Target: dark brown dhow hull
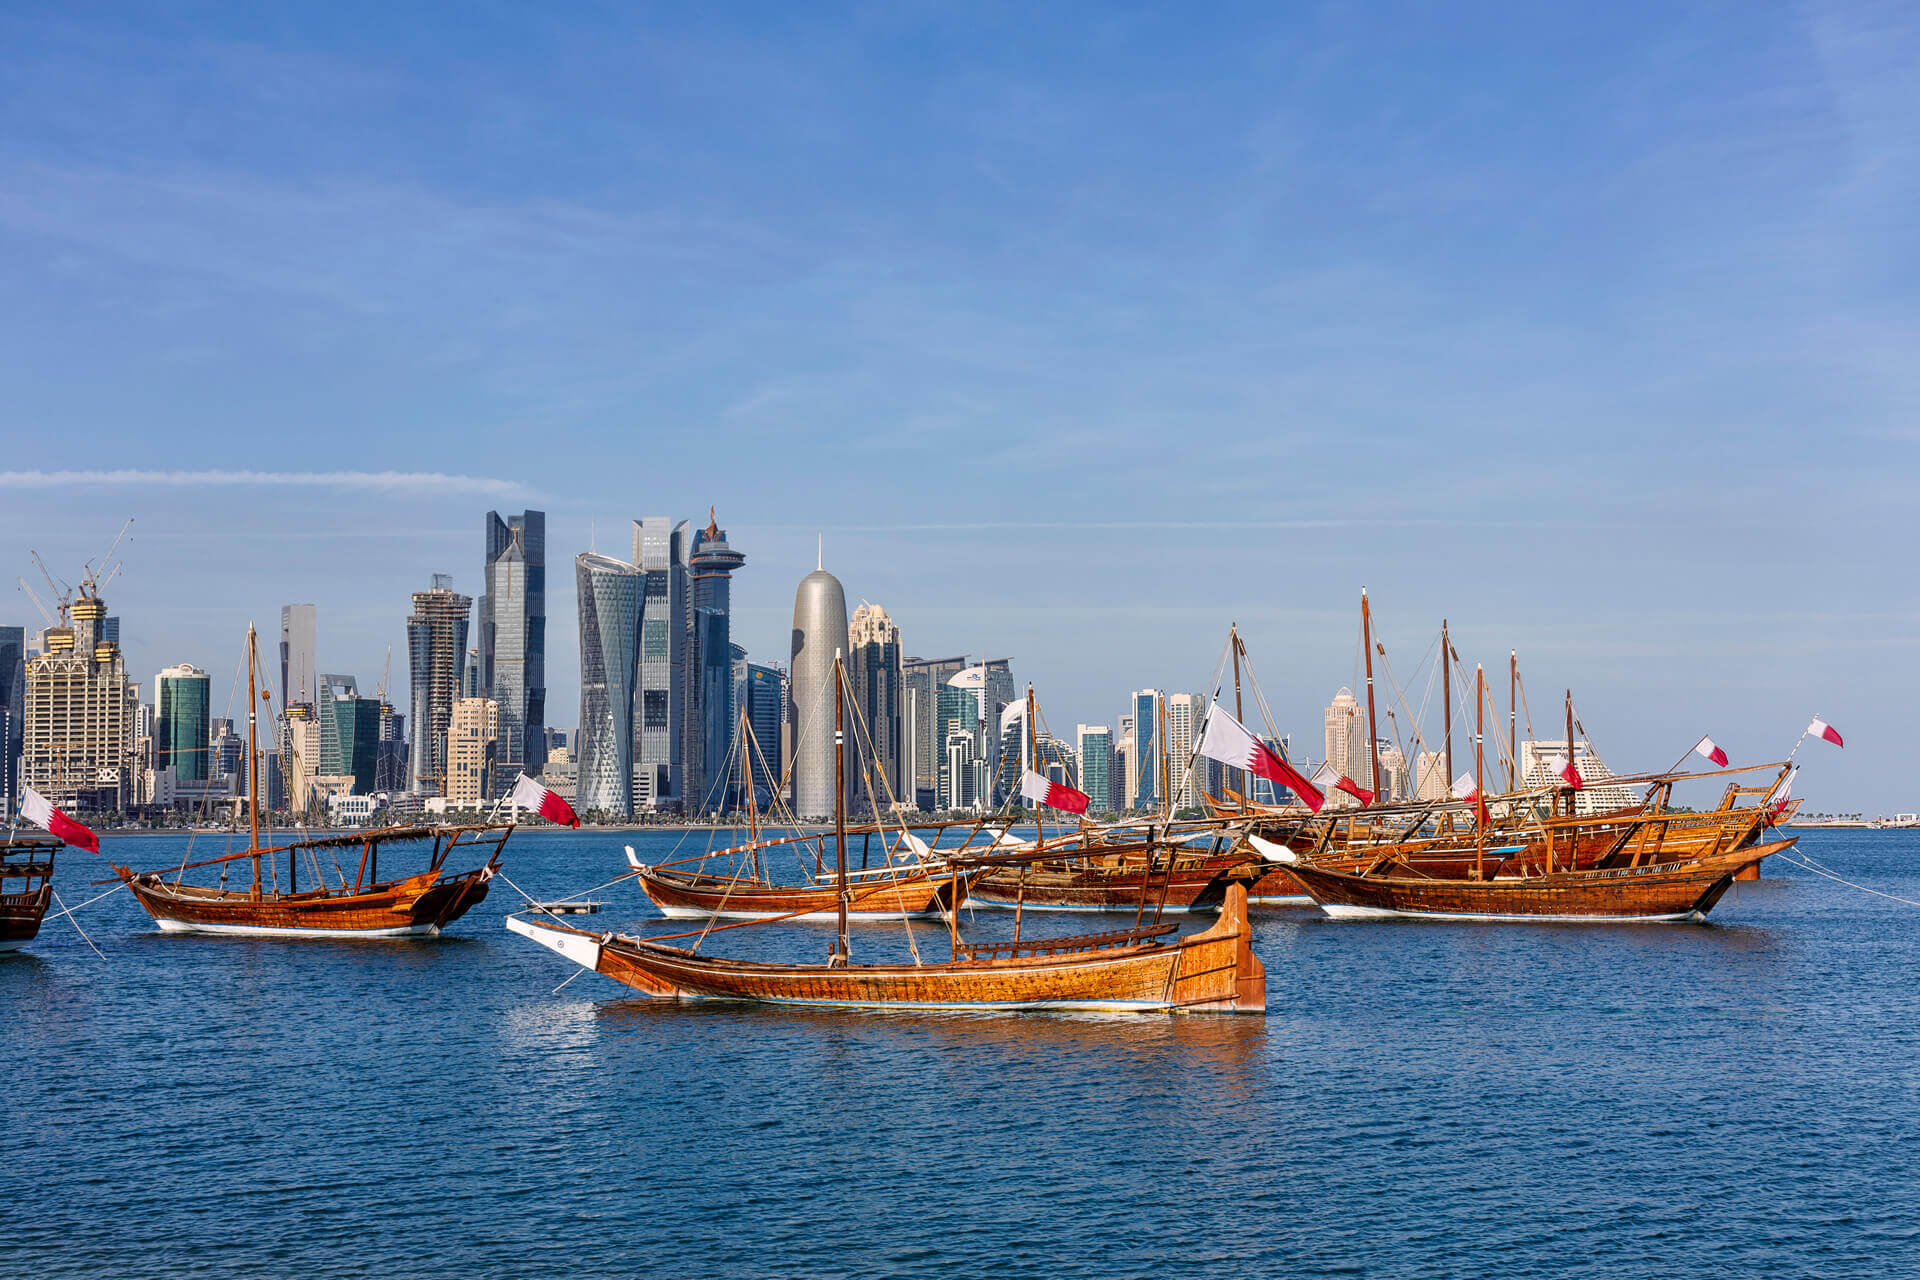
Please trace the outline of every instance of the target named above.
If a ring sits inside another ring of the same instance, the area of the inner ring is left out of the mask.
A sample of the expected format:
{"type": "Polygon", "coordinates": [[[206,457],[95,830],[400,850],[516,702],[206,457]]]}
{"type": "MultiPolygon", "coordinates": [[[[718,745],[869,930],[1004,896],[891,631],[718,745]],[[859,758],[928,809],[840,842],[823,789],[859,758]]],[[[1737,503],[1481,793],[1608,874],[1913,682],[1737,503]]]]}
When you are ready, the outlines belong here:
{"type": "MultiPolygon", "coordinates": [[[[652,902],[668,917],[793,918],[833,919],[837,916],[839,890],[836,885],[782,886],[710,876],[680,874],[648,868],[635,874],[642,888],[652,902]]],[[[945,909],[952,887],[952,878],[921,875],[854,883],[850,892],[849,919],[899,919],[903,914],[912,917],[938,917],[945,909]]],[[[962,878],[961,896],[967,892],[962,878]]]]}
{"type": "Polygon", "coordinates": [[[1303,862],[1288,868],[1327,914],[1340,919],[1401,917],[1507,921],[1638,922],[1702,920],[1742,869],[1792,846],[1793,838],[1722,854],[1639,867],[1567,872],[1509,879],[1480,880],[1358,875],[1303,862]]]}
{"type": "Polygon", "coordinates": [[[0,894],[0,952],[13,951],[36,937],[50,901],[52,892],[50,883],[43,883],[36,888],[21,892],[0,894]]]}
{"type": "Polygon", "coordinates": [[[885,1009],[1037,1010],[1042,1009],[1190,1012],[1264,1012],[1265,973],[1251,949],[1244,886],[1230,886],[1221,918],[1205,931],[1164,945],[1145,944],[921,965],[795,965],[709,958],[680,947],[508,917],[509,929],[649,996],[689,1000],[732,1000],[774,1004],[885,1009]]]}
{"type": "Polygon", "coordinates": [[[432,870],[355,893],[326,892],[263,894],[257,898],[248,893],[172,884],[155,875],[134,876],[127,881],[132,892],[163,931],[291,937],[401,937],[434,935],[485,899],[493,872],[491,865],[447,878],[432,870]]]}

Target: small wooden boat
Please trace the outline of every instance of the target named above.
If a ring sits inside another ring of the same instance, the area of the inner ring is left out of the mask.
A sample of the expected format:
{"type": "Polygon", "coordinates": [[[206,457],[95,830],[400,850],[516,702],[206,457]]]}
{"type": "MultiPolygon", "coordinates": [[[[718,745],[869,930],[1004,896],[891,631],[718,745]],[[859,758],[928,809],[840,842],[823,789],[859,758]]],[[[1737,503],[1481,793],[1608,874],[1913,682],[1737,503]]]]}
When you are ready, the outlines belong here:
{"type": "Polygon", "coordinates": [[[56,854],[65,844],[60,838],[27,836],[0,840],[0,953],[16,950],[36,938],[52,897],[52,878],[56,854]]]}
{"type": "Polygon", "coordinates": [[[259,828],[260,759],[256,741],[256,706],[266,695],[257,691],[257,635],[248,628],[249,847],[242,851],[157,872],[140,873],[108,863],[163,931],[212,934],[317,937],[394,937],[434,935],[486,898],[512,825],[490,823],[456,826],[395,826],[262,847],[259,828]],[[380,854],[390,845],[431,845],[425,870],[395,879],[380,880],[380,854]],[[184,871],[216,865],[225,866],[244,859],[251,864],[249,888],[206,887],[183,882],[184,871]],[[465,849],[486,852],[481,866],[452,876],[445,873],[450,855],[465,849]],[[338,859],[340,850],[360,849],[357,872],[350,883],[338,859]],[[320,854],[332,862],[338,883],[328,884],[320,854]],[[308,862],[311,888],[300,888],[301,858],[308,862]],[[286,884],[278,883],[283,855],[286,884]],[[263,881],[263,872],[271,872],[273,883],[263,881]]]}
{"type": "MultiPolygon", "coordinates": [[[[820,920],[837,918],[842,890],[837,882],[795,886],[773,885],[752,876],[723,876],[641,866],[635,868],[635,877],[653,904],[667,917],[786,918],[820,920]]],[[[902,918],[938,918],[954,905],[953,898],[966,899],[967,883],[927,870],[909,869],[903,873],[889,870],[850,874],[848,915],[851,920],[894,920],[902,918]]]]}
{"type": "Polygon", "coordinates": [[[1244,885],[1228,890],[1221,916],[1205,932],[1165,941],[1178,926],[1162,923],[1075,937],[958,945],[951,963],[870,965],[838,964],[795,965],[707,957],[682,947],[610,933],[596,934],[562,925],[509,917],[507,928],[649,996],[685,1000],[736,1000],[760,1003],[885,1009],[1166,1011],[1255,1013],[1265,1011],[1265,973],[1251,949],[1244,885]]]}
{"type": "Polygon", "coordinates": [[[1332,870],[1313,863],[1300,863],[1289,868],[1327,915],[1339,918],[1439,918],[1465,920],[1629,923],[1704,919],[1742,870],[1796,843],[1791,839],[1666,862],[1481,880],[1427,878],[1415,875],[1381,875],[1332,870]]]}
{"type": "MultiPolygon", "coordinates": [[[[1169,939],[1178,927],[1145,916],[1143,895],[1132,928],[1054,939],[1022,939],[1018,911],[1012,940],[976,943],[960,940],[956,913],[947,913],[953,958],[943,963],[915,963],[853,965],[847,925],[856,890],[847,867],[843,722],[846,693],[843,661],[835,656],[835,879],[837,930],[835,949],[825,964],[799,964],[714,958],[697,951],[710,931],[765,925],[765,920],[707,925],[690,947],[668,945],[686,934],[652,939],[586,931],[556,922],[508,917],[507,928],[649,996],[686,1000],[737,1000],[771,1004],[886,1009],[1032,1010],[1051,1009],[1192,1012],[1262,1012],[1265,1004],[1265,972],[1252,951],[1244,884],[1228,886],[1220,918],[1201,934],[1169,939]]],[[[1047,858],[1046,848],[975,853],[943,851],[952,885],[970,871],[1047,858]]]]}

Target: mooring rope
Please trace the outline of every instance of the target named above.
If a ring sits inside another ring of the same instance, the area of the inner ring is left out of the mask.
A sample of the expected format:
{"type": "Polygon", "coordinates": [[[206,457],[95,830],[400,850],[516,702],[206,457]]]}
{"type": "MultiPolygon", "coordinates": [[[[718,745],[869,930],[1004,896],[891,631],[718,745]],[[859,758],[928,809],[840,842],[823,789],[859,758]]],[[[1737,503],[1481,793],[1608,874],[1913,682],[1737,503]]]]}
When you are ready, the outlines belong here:
{"type": "Polygon", "coordinates": [[[54,901],[60,904],[62,913],[96,955],[104,961],[106,957],[80,926],[77,920],[73,918],[71,911],[67,909],[57,890],[53,892],[54,901]]]}
{"type": "Polygon", "coordinates": [[[1855,883],[1819,866],[1784,853],[1772,855],[1790,863],[1856,890],[1895,901],[1910,906],[1920,907],[1920,902],[1907,899],[1855,883]]]}

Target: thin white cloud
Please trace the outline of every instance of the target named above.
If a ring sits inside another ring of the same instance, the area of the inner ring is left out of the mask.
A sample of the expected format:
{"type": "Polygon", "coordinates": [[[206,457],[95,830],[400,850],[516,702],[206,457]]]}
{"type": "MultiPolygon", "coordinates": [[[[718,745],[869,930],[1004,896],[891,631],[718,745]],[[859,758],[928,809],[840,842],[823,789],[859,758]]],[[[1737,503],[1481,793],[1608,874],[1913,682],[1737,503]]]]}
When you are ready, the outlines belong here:
{"type": "Polygon", "coordinates": [[[513,497],[530,493],[529,487],[517,481],[446,473],[383,471],[280,472],[217,470],[118,470],[0,471],[0,488],[56,488],[133,486],[181,486],[309,487],[423,491],[513,497]]]}

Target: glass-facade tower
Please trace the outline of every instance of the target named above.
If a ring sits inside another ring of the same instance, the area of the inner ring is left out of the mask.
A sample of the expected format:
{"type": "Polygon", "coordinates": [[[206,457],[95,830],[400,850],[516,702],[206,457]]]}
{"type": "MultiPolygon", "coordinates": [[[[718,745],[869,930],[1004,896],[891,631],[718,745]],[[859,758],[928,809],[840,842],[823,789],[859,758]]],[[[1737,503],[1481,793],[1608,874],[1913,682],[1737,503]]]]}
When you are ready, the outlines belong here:
{"type": "Polygon", "coordinates": [[[640,643],[645,574],[633,564],[590,552],[575,556],[581,671],[579,726],[571,745],[577,765],[576,808],[583,813],[597,811],[618,817],[633,816],[633,791],[636,652],[640,643]]]}
{"type": "Polygon", "coordinates": [[[521,770],[537,774],[545,761],[545,636],[546,611],[545,513],[530,510],[504,519],[492,510],[486,514],[483,589],[476,614],[478,682],[480,694],[498,703],[499,726],[496,765],[497,776],[510,780],[521,770]]]}
{"type": "Polygon", "coordinates": [[[211,774],[209,755],[211,740],[210,707],[211,680],[205,671],[184,664],[163,669],[155,678],[152,768],[159,770],[171,767],[178,782],[205,782],[211,774]]]}

